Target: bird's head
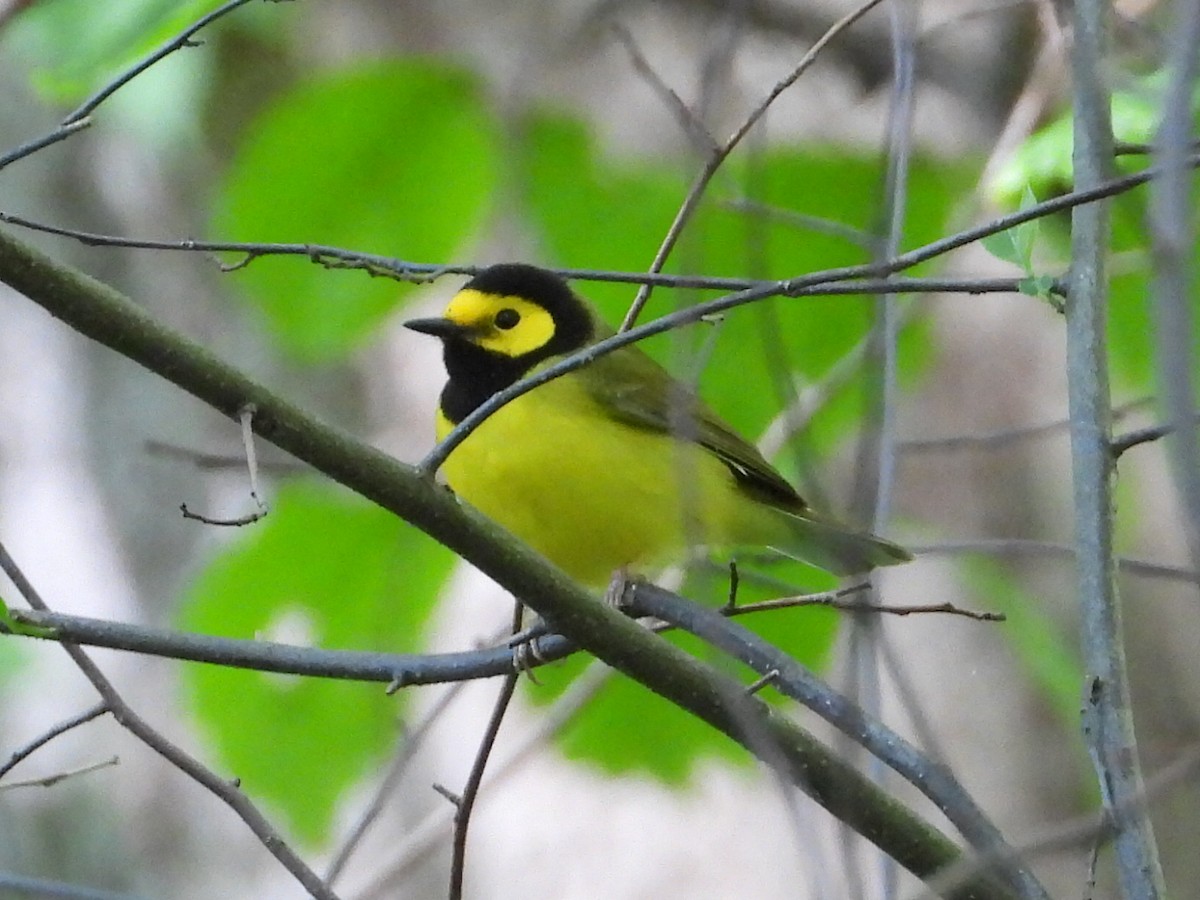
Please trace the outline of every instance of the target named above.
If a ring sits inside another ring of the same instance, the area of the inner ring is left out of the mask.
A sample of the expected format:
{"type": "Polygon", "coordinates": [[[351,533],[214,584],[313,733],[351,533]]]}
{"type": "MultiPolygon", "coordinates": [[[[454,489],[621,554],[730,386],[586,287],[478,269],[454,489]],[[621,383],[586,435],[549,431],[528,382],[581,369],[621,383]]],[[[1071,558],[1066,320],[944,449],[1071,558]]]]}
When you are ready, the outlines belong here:
{"type": "Polygon", "coordinates": [[[452,299],[442,317],[412,320],[405,323],[408,328],[438,337],[445,344],[447,364],[451,368],[452,357],[460,353],[477,356],[479,350],[505,368],[517,360],[525,372],[546,358],[572,352],[593,340],[595,328],[592,316],[584,302],[574,294],[564,280],[548,271],[524,264],[500,264],[488,268],[467,283],[452,299]]]}

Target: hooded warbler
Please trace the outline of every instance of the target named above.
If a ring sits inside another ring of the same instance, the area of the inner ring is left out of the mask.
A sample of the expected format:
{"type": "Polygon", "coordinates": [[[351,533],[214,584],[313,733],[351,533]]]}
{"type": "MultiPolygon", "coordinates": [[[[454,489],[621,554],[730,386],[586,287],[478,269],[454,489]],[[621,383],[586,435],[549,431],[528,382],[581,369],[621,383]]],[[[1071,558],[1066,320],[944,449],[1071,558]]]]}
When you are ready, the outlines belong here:
{"type": "MultiPolygon", "coordinates": [[[[463,499],[512,532],[580,582],[597,587],[606,585],[618,569],[662,566],[681,559],[692,548],[766,547],[842,576],[912,559],[902,547],[846,526],[813,510],[758,451],[723,422],[692,392],[636,346],[627,346],[524,394],[492,414],[449,455],[443,470],[449,486],[463,499]]],[[[499,264],[478,274],[453,297],[442,317],[408,321],[406,327],[441,339],[449,378],[440,399],[437,421],[438,440],[490,396],[558,359],[614,333],[591,308],[556,274],[525,264],[499,264]]]]}

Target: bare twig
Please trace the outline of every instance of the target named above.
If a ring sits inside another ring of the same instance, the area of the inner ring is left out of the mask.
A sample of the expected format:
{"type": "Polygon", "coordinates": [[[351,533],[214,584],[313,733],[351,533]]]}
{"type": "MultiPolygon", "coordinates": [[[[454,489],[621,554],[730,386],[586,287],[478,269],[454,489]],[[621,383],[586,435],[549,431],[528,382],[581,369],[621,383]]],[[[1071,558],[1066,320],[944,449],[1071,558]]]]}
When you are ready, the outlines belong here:
{"type": "Polygon", "coordinates": [[[1200,428],[1197,424],[1193,303],[1195,239],[1193,184],[1186,160],[1194,139],[1193,97],[1200,68],[1200,6],[1179,1],[1173,5],[1176,15],[1171,32],[1170,75],[1161,121],[1155,139],[1155,157],[1162,172],[1150,185],[1149,221],[1153,261],[1153,305],[1156,323],[1157,373],[1172,435],[1166,446],[1173,475],[1189,525],[1188,544],[1194,566],[1200,566],[1200,428]]]}
{"type": "MultiPolygon", "coordinates": [[[[778,97],[796,82],[799,78],[816,60],[824,48],[838,35],[847,29],[882,1],[867,0],[835,23],[818,39],[788,76],[778,82],[725,143],[713,151],[692,183],[649,268],[652,273],[660,272],[686,226],[694,214],[709,183],[727,158],[765,114],[778,97]]],[[[624,333],[632,328],[650,296],[651,286],[648,282],[640,288],[618,330],[624,333]]]]}
{"type": "MultiPolygon", "coordinates": [[[[1073,559],[1076,554],[1076,546],[1067,543],[1025,538],[983,538],[971,540],[910,545],[909,549],[918,555],[981,553],[995,555],[1029,555],[1073,559]]],[[[1119,557],[1116,561],[1117,569],[1123,573],[1193,584],[1200,584],[1200,573],[1191,569],[1127,557],[1119,557]]]]}
{"type": "MultiPolygon", "coordinates": [[[[61,645],[96,690],[115,719],[132,734],[179,770],[212,792],[240,817],[268,850],[316,900],[338,900],[336,896],[291,848],[252,802],[231,782],[219,777],[156,730],[131,708],[86,653],[74,644],[65,642],[61,645]]],[[[9,554],[4,545],[0,542],[0,569],[8,576],[24,599],[38,611],[49,612],[48,607],[9,554]]]]}
{"type": "Polygon", "coordinates": [[[220,7],[199,19],[175,37],[103,86],[63,119],[58,128],[48,134],[28,142],[0,156],[0,170],[13,163],[70,136],[90,124],[90,116],[101,104],[116,92],[162,59],[183,48],[195,46],[194,35],[214,21],[244,5],[251,0],[231,0],[220,7]]]}
{"type": "MultiPolygon", "coordinates": [[[[903,440],[900,444],[900,450],[905,453],[917,453],[968,450],[996,450],[1005,448],[1013,444],[1058,433],[1067,434],[1071,421],[1066,417],[1040,424],[1010,427],[982,433],[929,438],[912,438],[903,440]]],[[[1113,407],[1114,422],[1137,410],[1150,405],[1154,397],[1144,397],[1113,407]]],[[[1123,438],[1119,438],[1114,441],[1114,452],[1119,455],[1118,448],[1123,438]]]]}
{"type": "Polygon", "coordinates": [[[618,40],[629,55],[635,69],[658,96],[663,100],[664,104],[674,116],[684,131],[699,148],[707,152],[715,152],[717,148],[716,141],[699,119],[677,93],[664,82],[650,64],[631,33],[621,23],[613,23],[611,27],[618,40]]]}
{"type": "Polygon", "coordinates": [[[262,519],[269,513],[269,509],[261,495],[258,478],[259,470],[256,451],[254,443],[253,418],[256,408],[253,403],[246,403],[237,411],[244,454],[244,462],[248,470],[250,491],[250,496],[256,507],[255,511],[236,518],[215,518],[197,513],[189,509],[186,504],[181,504],[180,508],[183,518],[197,521],[210,525],[227,527],[232,526],[238,527],[252,524],[262,519]]]}
{"type": "Polygon", "coordinates": [[[0,891],[15,892],[15,896],[23,898],[46,897],[58,900],[145,900],[144,896],[120,891],[113,891],[51,879],[30,876],[0,871],[0,891]]]}
{"type": "Polygon", "coordinates": [[[0,779],[22,761],[55,738],[108,712],[107,704],[100,703],[85,711],[59,723],[37,738],[12,753],[9,758],[0,768],[0,779]]]}
{"type": "Polygon", "coordinates": [[[732,616],[755,612],[810,606],[821,606],[845,611],[878,613],[899,616],[918,614],[946,614],[959,616],[979,621],[992,622],[1007,621],[1004,613],[964,609],[948,602],[929,604],[897,605],[865,603],[857,599],[847,599],[840,590],[823,594],[794,596],[756,602],[722,610],[726,615],[732,616]]]}
{"type": "MultiPolygon", "coordinates": [[[[449,900],[462,900],[465,868],[466,841],[470,820],[486,768],[502,723],[511,702],[520,674],[514,669],[503,681],[486,728],[479,745],[462,795],[456,804],[449,892],[449,900]]],[[[521,629],[523,606],[518,600],[514,605],[512,633],[517,634],[521,629]]]]}
{"type": "MultiPolygon", "coordinates": [[[[225,454],[201,451],[162,441],[151,439],[144,442],[143,447],[149,454],[183,460],[200,470],[220,471],[243,468],[247,465],[245,455],[225,454]]],[[[284,474],[295,474],[305,471],[305,467],[296,461],[282,460],[259,460],[257,464],[260,472],[272,472],[284,474]]]]}
{"type": "MultiPolygon", "coordinates": [[[[547,709],[539,715],[537,722],[498,764],[490,766],[483,783],[486,788],[496,786],[519,769],[534,753],[571,721],[580,710],[589,703],[614,673],[604,664],[594,661],[573,681],[568,689],[547,709]]],[[[396,852],[395,860],[361,892],[359,900],[389,899],[396,895],[395,885],[406,876],[412,867],[427,858],[432,850],[452,834],[456,803],[447,807],[440,805],[420,823],[408,830],[396,852]]]]}
{"type": "Polygon", "coordinates": [[[326,882],[332,886],[344,870],[351,856],[360,845],[370,827],[375,823],[406,772],[417,750],[423,743],[433,725],[439,721],[466,682],[457,682],[446,689],[417,725],[403,735],[400,748],[389,765],[377,791],[366,809],[349,831],[331,861],[325,877],[326,882]]]}
{"type": "Polygon", "coordinates": [[[64,781],[117,765],[119,764],[119,758],[115,755],[107,759],[69,770],[55,773],[51,775],[0,784],[0,791],[29,787],[53,787],[64,781]]]}

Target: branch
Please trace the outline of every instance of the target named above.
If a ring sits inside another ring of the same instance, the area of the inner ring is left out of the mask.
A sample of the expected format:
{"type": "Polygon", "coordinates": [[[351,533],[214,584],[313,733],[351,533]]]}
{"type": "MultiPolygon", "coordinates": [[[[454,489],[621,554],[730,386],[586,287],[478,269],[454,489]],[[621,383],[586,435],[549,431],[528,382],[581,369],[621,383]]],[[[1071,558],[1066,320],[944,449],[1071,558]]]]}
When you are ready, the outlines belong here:
{"type": "Polygon", "coordinates": [[[55,738],[108,712],[107,704],[100,703],[87,710],[56,725],[43,734],[23,747],[13,752],[5,763],[0,766],[0,779],[23,760],[55,738]]]}
{"type": "MultiPolygon", "coordinates": [[[[338,900],[337,896],[298,856],[247,796],[234,783],[219,777],[151,726],[133,710],[86,653],[73,643],[62,643],[63,648],[99,694],[116,721],[132,734],[178,769],[209,790],[226,804],[243,820],[264,846],[304,887],[316,900],[338,900]]],[[[39,611],[48,612],[47,606],[8,553],[7,549],[0,542],[0,567],[13,583],[26,602],[39,611]]]]}
{"type": "MultiPolygon", "coordinates": [[[[1111,230],[1107,203],[1078,208],[1072,215],[1070,290],[1065,312],[1078,597],[1081,611],[1082,647],[1086,672],[1082,728],[1099,784],[1101,798],[1116,830],[1114,845],[1119,880],[1126,900],[1150,900],[1164,895],[1163,878],[1151,823],[1143,807],[1130,801],[1145,794],[1135,739],[1113,544],[1115,458],[1111,451],[1112,418],[1107,355],[1108,280],[1105,266],[1111,230]]],[[[1105,67],[1109,58],[1109,20],[1113,12],[1107,0],[1077,0],[1073,5],[1072,75],[1075,89],[1073,166],[1077,183],[1085,188],[1106,183],[1113,157],[1110,97],[1105,67]]]]}
{"type": "MultiPolygon", "coordinates": [[[[515,670],[504,678],[472,765],[462,794],[455,801],[454,831],[452,842],[452,857],[449,896],[450,900],[462,900],[465,870],[466,841],[471,817],[479,792],[487,764],[491,756],[501,726],[515,692],[520,672],[515,670]]],[[[521,602],[515,602],[511,632],[515,635],[520,632],[523,608],[521,602]]]]}
{"type": "Polygon", "coordinates": [[[1021,897],[1049,899],[1047,894],[1028,870],[1012,859],[1010,849],[999,832],[945,764],[934,762],[883,723],[869,717],[859,706],[836,692],[787,654],[747,629],[717,612],[647,583],[639,582],[627,586],[623,600],[635,615],[650,615],[671,623],[736,658],[770,681],[780,692],[802,704],[882,760],[933,802],[983,856],[1004,857],[1005,864],[996,870],[1021,897]]]}
{"type": "MultiPolygon", "coordinates": [[[[232,419],[247,402],[256,405],[255,433],[335,480],[413,524],[465,557],[543,617],[552,627],[604,661],[758,754],[781,758],[788,778],[918,876],[926,880],[961,857],[961,851],[931,826],[756,699],[744,696],[738,684],[608,607],[524,545],[518,543],[417,470],[318,421],[216,358],[211,352],[168,329],[113,289],[57,263],[0,233],[0,279],[79,332],[111,348],[185,390],[232,419]],[[767,734],[775,746],[769,755],[750,735],[767,734]]],[[[988,880],[954,893],[954,897],[1000,897],[1008,894],[988,880]]]]}
{"type": "Polygon", "coordinates": [[[75,110],[66,116],[57,128],[44,136],[34,139],[0,156],[0,170],[17,161],[56,143],[89,126],[91,113],[118,90],[158,62],[180,49],[197,45],[192,39],[195,34],[214,21],[244,5],[251,0],[231,0],[195,22],[178,35],[137,63],[127,69],[97,91],[75,110]]]}

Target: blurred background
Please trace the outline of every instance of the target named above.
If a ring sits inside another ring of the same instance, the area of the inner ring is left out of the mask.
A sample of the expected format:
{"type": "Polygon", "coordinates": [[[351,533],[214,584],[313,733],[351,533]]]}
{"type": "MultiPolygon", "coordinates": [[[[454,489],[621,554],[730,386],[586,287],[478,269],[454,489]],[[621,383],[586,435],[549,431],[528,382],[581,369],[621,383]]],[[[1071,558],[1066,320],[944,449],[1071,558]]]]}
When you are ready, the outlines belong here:
{"type": "MultiPolygon", "coordinates": [[[[305,0],[246,4],[118,91],[93,114],[90,128],[0,172],[0,210],[75,229],[130,238],[312,242],[438,266],[522,259],[554,267],[645,271],[709,148],[732,133],[851,4],[840,1],[440,3],[305,0]]],[[[1012,841],[1024,845],[1098,807],[1078,722],[1080,688],[1062,318],[1046,300],[1023,293],[902,297],[898,398],[880,419],[867,340],[876,307],[869,297],[777,301],[650,348],[679,371],[695,371],[710,402],[749,436],[764,436],[780,466],[823,506],[867,525],[879,508],[872,440],[880,421],[895,464],[882,531],[922,551],[916,562],[878,577],[884,604],[944,603],[1007,614],[1003,625],[938,614],[880,618],[866,646],[829,610],[793,610],[772,624],[792,651],[952,767],[1012,841]]],[[[51,606],[62,612],[161,626],[359,649],[454,650],[495,639],[509,623],[511,600],[436,545],[263,448],[272,515],[249,529],[219,529],[181,518],[179,504],[227,518],[251,511],[242,468],[196,466],[199,453],[239,459],[238,426],[4,289],[0,307],[0,536],[51,606]]],[[[837,38],[771,109],[714,180],[668,271],[751,277],[788,277],[878,257],[888,232],[888,161],[912,154],[896,237],[904,250],[1016,208],[1026,186],[1042,199],[1069,184],[1067,36],[1051,2],[885,2],[837,38]]],[[[521,688],[471,826],[467,897],[910,897],[919,890],[819,809],[691,723],[629,688],[582,700],[596,674],[568,664],[521,688]]],[[[377,685],[320,684],[98,650],[93,655],[131,704],[168,735],[244,788],[319,872],[329,872],[398,760],[379,818],[347,856],[333,885],[345,898],[444,896],[449,865],[450,806],[430,785],[461,791],[497,685],[419,688],[388,698],[377,685]]],[[[442,371],[437,347],[399,325],[442,307],[462,278],[412,285],[295,259],[259,259],[227,273],[242,256],[97,247],[21,230],[19,237],[123,291],[154,315],[319,416],[409,462],[428,451],[442,371]]],[[[76,886],[55,896],[152,898],[297,897],[303,891],[226,807],[104,717],[55,739],[0,781],[0,874],[76,886]],[[51,786],[13,784],[86,769],[51,786]]],[[[1135,565],[1120,575],[1141,752],[1151,774],[1195,748],[1198,682],[1196,586],[1162,449],[1148,443],[1120,461],[1118,546],[1135,565]]],[[[0,130],[7,148],[47,132],[91,92],[218,3],[0,1],[0,130]]],[[[1145,199],[1132,195],[1117,209],[1112,332],[1118,432],[1155,421],[1141,220],[1145,199]]],[[[54,643],[0,640],[0,758],[98,701],[91,688],[54,643]]],[[[1158,117],[1162,12],[1155,3],[1122,3],[1111,72],[1125,141],[1146,140],[1158,117]]],[[[1154,817],[1169,885],[1197,883],[1200,794],[1193,777],[1155,796],[1154,817]]],[[[1091,841],[1032,857],[1053,896],[1085,896],[1091,841]]],[[[1022,274],[1018,261],[973,245],[915,273],[967,279],[1022,274]]],[[[1023,274],[1058,275],[1065,269],[1065,222],[1044,221],[1023,274]]],[[[634,294],[630,286],[578,283],[615,321],[634,294]]],[[[656,290],[649,315],[718,294],[656,290]]],[[[1117,896],[1104,849],[1093,897],[1117,896]]],[[[797,589],[829,587],[809,571],[797,589]]],[[[939,825],[936,812],[887,782],[939,825]]]]}

